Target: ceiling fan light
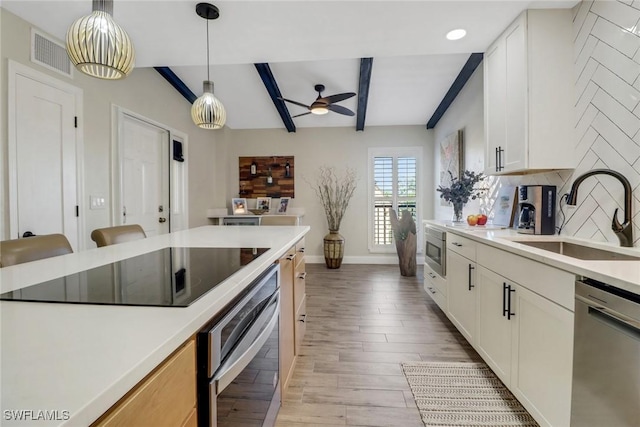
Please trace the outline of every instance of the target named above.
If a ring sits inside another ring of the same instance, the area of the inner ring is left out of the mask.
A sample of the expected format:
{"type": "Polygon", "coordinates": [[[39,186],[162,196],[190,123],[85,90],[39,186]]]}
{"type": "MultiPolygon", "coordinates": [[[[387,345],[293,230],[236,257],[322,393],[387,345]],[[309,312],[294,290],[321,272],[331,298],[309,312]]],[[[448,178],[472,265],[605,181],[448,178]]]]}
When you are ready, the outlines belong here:
{"type": "Polygon", "coordinates": [[[113,19],[109,13],[103,10],[94,10],[91,14],[78,19],[70,26],[66,36],[66,46],[68,55],[71,61],[78,70],[88,75],[103,79],[119,79],[127,76],[133,70],[135,57],[135,50],[127,33],[113,19]]]}
{"type": "Polygon", "coordinates": [[[315,107],[310,110],[312,114],[320,115],[324,115],[328,113],[329,112],[328,108],[324,107],[315,107]]]}
{"type": "Polygon", "coordinates": [[[446,38],[449,40],[457,40],[461,39],[466,36],[466,30],[462,29],[455,29],[450,31],[446,34],[446,38]]]}
{"type": "Polygon", "coordinates": [[[213,95],[213,82],[204,80],[203,85],[204,94],[196,99],[193,104],[191,110],[192,121],[199,127],[205,129],[214,130],[222,128],[226,121],[226,111],[222,103],[213,95]]]}

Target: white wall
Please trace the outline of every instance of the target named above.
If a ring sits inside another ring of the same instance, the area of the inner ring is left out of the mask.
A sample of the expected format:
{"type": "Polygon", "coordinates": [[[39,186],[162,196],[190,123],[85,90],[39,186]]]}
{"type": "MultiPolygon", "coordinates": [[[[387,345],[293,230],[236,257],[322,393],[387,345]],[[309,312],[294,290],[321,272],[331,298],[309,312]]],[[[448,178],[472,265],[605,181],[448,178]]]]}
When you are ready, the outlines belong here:
{"type": "Polygon", "coordinates": [[[306,252],[309,259],[317,261],[322,255],[322,237],[329,232],[322,207],[305,178],[312,182],[319,165],[334,166],[337,171],[343,171],[347,166],[356,170],[359,176],[357,188],[342,222],[340,232],[346,238],[344,262],[372,263],[381,262],[397,262],[395,251],[388,255],[368,253],[367,241],[367,148],[372,147],[395,147],[424,146],[425,177],[421,182],[425,189],[422,218],[430,218],[433,214],[433,198],[434,186],[430,168],[433,163],[431,156],[433,144],[432,131],[428,131],[425,126],[394,126],[390,127],[365,127],[364,132],[356,132],[354,128],[300,128],[294,133],[287,133],[285,129],[265,130],[234,130],[230,132],[227,157],[229,170],[227,186],[227,200],[225,204],[210,207],[230,207],[230,199],[238,196],[238,158],[244,156],[295,155],[295,197],[291,202],[291,207],[305,208],[303,223],[312,227],[306,238],[306,252]]]}
{"type": "MultiPolygon", "coordinates": [[[[464,169],[482,173],[484,166],[484,146],[483,91],[483,68],[481,63],[436,126],[434,130],[434,173],[433,177],[435,187],[439,186],[440,166],[440,144],[446,137],[460,129],[464,131],[464,169]]],[[[448,220],[452,218],[453,208],[449,205],[443,205],[443,200],[439,197],[441,193],[435,192],[434,201],[434,218],[448,220]]],[[[480,213],[480,205],[477,200],[470,200],[465,206],[463,212],[463,219],[469,214],[480,213]]]]}
{"type": "MultiPolygon", "coordinates": [[[[576,146],[575,157],[577,168],[573,171],[555,172],[518,176],[491,178],[492,189],[501,185],[540,184],[557,185],[559,196],[568,192],[574,179],[586,171],[597,168],[607,168],[621,172],[631,183],[633,190],[634,245],[640,245],[640,36],[628,30],[640,26],[640,3],[625,1],[590,1],[584,0],[574,8],[575,110],[575,139],[571,142],[576,146]]],[[[620,209],[619,218],[621,222],[624,205],[623,188],[617,180],[606,176],[588,178],[580,187],[577,208],[564,209],[568,219],[563,234],[618,244],[618,239],[611,230],[611,218],[616,207],[620,209]]],[[[482,116],[482,104],[475,101],[482,96],[482,79],[474,81],[479,73],[477,71],[435,129],[435,145],[455,128],[476,129],[482,116]]],[[[481,144],[475,137],[466,146],[474,150],[481,144]]],[[[446,209],[436,211],[438,218],[449,219],[446,209]]],[[[467,169],[476,165],[467,163],[467,169]]]]}
{"type": "MultiPolygon", "coordinates": [[[[120,81],[106,81],[89,77],[75,71],[72,79],[30,62],[30,24],[1,8],[1,43],[2,77],[0,86],[3,109],[6,108],[7,92],[7,64],[10,59],[83,89],[84,110],[80,117],[84,127],[84,168],[85,172],[84,195],[81,199],[81,212],[85,214],[86,230],[86,245],[89,249],[95,245],[88,237],[92,229],[112,225],[110,196],[111,108],[114,104],[187,134],[189,139],[187,163],[189,167],[189,227],[207,224],[206,209],[219,200],[224,200],[226,180],[225,149],[228,131],[216,132],[198,129],[192,122],[190,116],[190,104],[153,69],[134,69],[130,76],[120,81]],[[107,197],[107,208],[103,210],[89,210],[89,195],[99,195],[107,197]]],[[[7,150],[6,110],[1,114],[2,134],[1,150],[3,162],[0,166],[2,179],[2,196],[3,228],[8,231],[7,150]]]]}

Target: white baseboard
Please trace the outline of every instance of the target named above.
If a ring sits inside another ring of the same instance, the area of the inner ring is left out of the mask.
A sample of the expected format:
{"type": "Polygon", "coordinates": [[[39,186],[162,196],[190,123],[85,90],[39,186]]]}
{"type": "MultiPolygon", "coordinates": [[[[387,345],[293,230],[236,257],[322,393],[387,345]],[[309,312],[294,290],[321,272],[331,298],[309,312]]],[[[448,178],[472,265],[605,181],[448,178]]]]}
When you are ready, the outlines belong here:
{"type": "MultiPolygon", "coordinates": [[[[397,255],[377,255],[375,256],[344,256],[342,263],[345,264],[387,264],[391,265],[398,264],[398,259],[397,255]]],[[[321,264],[325,263],[324,256],[311,255],[305,254],[305,262],[311,264],[321,264]]],[[[421,255],[416,257],[417,261],[417,265],[422,265],[424,262],[424,256],[421,255]]]]}

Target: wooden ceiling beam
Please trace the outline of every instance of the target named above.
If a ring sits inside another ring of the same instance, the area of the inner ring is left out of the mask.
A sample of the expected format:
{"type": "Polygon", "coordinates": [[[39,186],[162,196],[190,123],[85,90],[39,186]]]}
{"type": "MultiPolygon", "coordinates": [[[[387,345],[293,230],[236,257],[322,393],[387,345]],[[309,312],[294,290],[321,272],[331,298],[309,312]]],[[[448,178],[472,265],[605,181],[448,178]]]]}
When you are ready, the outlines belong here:
{"type": "Polygon", "coordinates": [[[270,96],[272,101],[278,112],[288,132],[296,132],[296,128],[291,116],[286,106],[284,101],[281,100],[282,96],[274,76],[271,71],[268,63],[256,63],[254,65],[263,82],[266,89],[270,96]]]}
{"type": "Polygon", "coordinates": [[[472,53],[463,67],[455,80],[428,122],[426,126],[427,129],[433,129],[452,103],[483,59],[483,53],[472,53]]]}
{"type": "Polygon", "coordinates": [[[373,58],[369,57],[370,58],[361,58],[360,66],[359,83],[358,95],[357,116],[356,131],[363,131],[365,123],[371,77],[372,72],[373,58]]]}
{"type": "Polygon", "coordinates": [[[177,75],[168,67],[154,67],[155,70],[163,77],[182,95],[192,104],[198,98],[177,75]]]}

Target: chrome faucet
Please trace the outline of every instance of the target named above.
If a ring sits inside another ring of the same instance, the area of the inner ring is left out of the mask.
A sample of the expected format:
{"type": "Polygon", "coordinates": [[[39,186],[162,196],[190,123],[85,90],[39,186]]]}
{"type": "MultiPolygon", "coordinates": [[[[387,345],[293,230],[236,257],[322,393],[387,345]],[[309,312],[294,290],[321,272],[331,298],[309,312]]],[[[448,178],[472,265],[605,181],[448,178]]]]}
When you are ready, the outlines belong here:
{"type": "Polygon", "coordinates": [[[615,177],[621,182],[624,188],[624,221],[622,224],[618,221],[617,216],[618,208],[615,209],[612,221],[612,229],[617,236],[620,242],[620,246],[629,247],[633,246],[633,231],[631,215],[632,201],[632,189],[628,180],[621,173],[608,169],[594,169],[578,177],[573,183],[566,204],[575,206],[577,201],[578,186],[588,177],[599,174],[603,174],[615,177]]]}

